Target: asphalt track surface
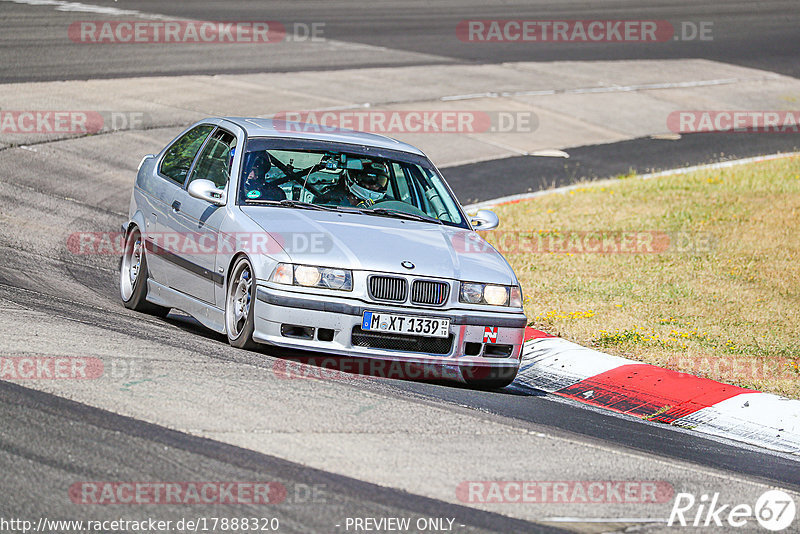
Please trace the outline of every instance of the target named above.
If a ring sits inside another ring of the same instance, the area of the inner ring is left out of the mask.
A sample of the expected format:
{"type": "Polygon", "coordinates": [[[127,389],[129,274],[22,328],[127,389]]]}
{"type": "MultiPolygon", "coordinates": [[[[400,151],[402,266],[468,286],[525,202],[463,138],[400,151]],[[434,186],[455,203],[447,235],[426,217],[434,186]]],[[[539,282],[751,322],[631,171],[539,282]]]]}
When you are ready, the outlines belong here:
{"type": "MultiPolygon", "coordinates": [[[[658,2],[613,1],[594,6],[581,2],[474,1],[284,2],[239,1],[207,2],[112,1],[100,0],[90,5],[157,14],[166,18],[206,20],[276,20],[291,29],[292,24],[324,23],[324,39],[357,46],[343,50],[336,45],[310,53],[301,41],[275,45],[151,44],[142,46],[77,44],[68,38],[69,23],[84,20],[139,20],[135,16],[62,11],[48,5],[35,6],[0,0],[0,15],[9,28],[0,35],[0,83],[140,76],[237,73],[421,65],[493,63],[531,61],[703,58],[800,77],[800,13],[795,2],[718,2],[709,7],[692,1],[658,2]],[[472,19],[604,20],[613,19],[665,20],[676,26],[682,21],[713,23],[713,41],[671,41],[659,43],[463,43],[454,36],[458,22],[472,19]]],[[[570,159],[517,157],[447,168],[443,172],[463,204],[569,184],[580,178],[604,177],[666,169],[763,154],[794,151],[800,147],[797,134],[705,134],[684,135],[679,141],[646,138],[568,150],[570,159]]]]}
{"type": "MultiPolygon", "coordinates": [[[[478,2],[415,3],[375,2],[365,5],[353,2],[277,3],[236,2],[198,3],[125,2],[124,8],[199,19],[234,20],[325,21],[327,38],[405,51],[425,57],[402,56],[391,63],[371,63],[371,55],[353,56],[333,65],[325,58],[284,56],[276,66],[267,59],[257,65],[233,49],[208,57],[158,49],[144,54],[121,47],[105,49],[101,55],[89,47],[65,45],[57,27],[36,42],[4,38],[2,82],[173,74],[261,71],[453,62],[494,62],[524,60],[704,57],[798,76],[800,69],[797,52],[799,14],[795,2],[725,2],[706,7],[690,1],[642,6],[633,2],[608,2],[602,10],[582,3],[478,2]],[[454,25],[465,18],[632,18],[672,20],[713,20],[717,31],[714,43],[670,43],[666,45],[545,45],[533,48],[516,45],[479,46],[453,42],[454,25]]],[[[323,505],[335,514],[373,516],[390,515],[455,516],[473,532],[546,531],[550,528],[394,490],[136,420],[13,384],[0,383],[0,455],[2,504],[0,510],[7,515],[39,515],[45,506],[68,517],[71,513],[63,491],[77,479],[264,479],[280,481],[290,488],[322,482],[331,494],[323,505]]],[[[519,426],[607,446],[612,449],[640,451],[655,458],[678,460],[800,490],[800,470],[795,459],[581,406],[541,393],[481,392],[451,385],[365,378],[352,386],[397,399],[420,399],[448,409],[464,408],[512,420],[519,426]]],[[[41,234],[24,237],[3,235],[0,245],[0,300],[8,305],[158,341],[166,352],[172,347],[197,347],[207,358],[265,366],[292,355],[232,350],[222,338],[175,317],[163,321],[124,311],[117,303],[115,258],[97,258],[77,263],[66,254],[35,254],[35,244],[46,239],[46,229],[32,230],[41,234]],[[47,281],[67,277],[69,283],[52,288],[47,281]]],[[[797,149],[796,135],[701,134],[674,141],[646,139],[570,150],[570,160],[515,158],[447,169],[461,200],[486,200],[485,185],[488,176],[496,176],[491,197],[567,183],[578,175],[598,177],[797,149]],[[542,178],[539,183],[522,184],[506,177],[534,173],[542,178]]],[[[93,197],[91,180],[76,185],[69,201],[57,179],[33,183],[30,197],[4,187],[19,170],[4,166],[0,180],[0,206],[36,217],[38,194],[63,200],[74,212],[66,220],[95,223],[110,231],[126,209],[127,191],[111,199],[93,197]]],[[[321,507],[289,502],[280,509],[288,531],[320,530],[321,507]]],[[[5,20],[27,20],[40,30],[52,14],[47,9],[3,3],[0,8],[5,20]]],[[[158,508],[164,518],[186,516],[190,509],[158,508]]],[[[36,170],[39,176],[54,175],[46,169],[36,170]]],[[[117,2],[94,2],[120,7],[117,2]]]]}
{"type": "Polygon", "coordinates": [[[578,181],[623,176],[633,173],[639,174],[708,163],[739,159],[765,154],[794,152],[800,149],[800,137],[796,134],[779,134],[713,132],[684,135],[678,140],[670,140],[646,137],[614,143],[578,147],[566,150],[570,158],[520,156],[446,168],[442,172],[463,205],[511,195],[569,185],[578,181]]]}
{"type": "MultiPolygon", "coordinates": [[[[324,23],[324,38],[407,53],[383,58],[370,53],[316,54],[309,56],[302,46],[280,48],[280,54],[268,47],[254,48],[249,45],[218,47],[212,45],[131,47],[125,44],[95,46],[70,42],[62,13],[47,6],[37,7],[0,3],[0,14],[18,30],[4,33],[0,40],[5,69],[0,73],[0,81],[35,81],[132,76],[261,72],[448,63],[496,63],[518,61],[598,60],[689,58],[704,58],[796,76],[800,75],[797,43],[800,38],[800,12],[795,1],[720,1],[709,4],[688,0],[650,2],[615,0],[598,3],[577,1],[477,0],[424,2],[414,0],[358,2],[353,0],[297,2],[228,0],[218,2],[138,0],[119,2],[99,0],[90,4],[198,20],[277,21],[290,28],[293,23],[324,23]],[[713,22],[713,41],[672,41],[660,43],[465,43],[454,37],[459,21],[474,19],[597,20],[621,19],[665,20],[677,27],[681,22],[713,22]]],[[[72,20],[131,19],[124,16],[106,16],[81,12],[72,14],[72,20]]]]}
{"type": "MultiPolygon", "coordinates": [[[[4,423],[0,453],[0,466],[5,474],[0,484],[4,499],[0,511],[6,516],[36,517],[46,508],[51,519],[74,517],[74,504],[63,498],[76,480],[88,480],[259,481],[282,484],[286,499],[266,507],[258,504],[188,506],[172,504],[154,506],[152,514],[161,520],[177,521],[186,517],[279,517],[281,532],[319,532],[332,529],[334,521],[344,523],[345,517],[408,517],[415,521],[421,517],[452,517],[463,532],[529,532],[556,533],[562,530],[418,496],[302,466],[277,458],[153,425],[5,382],[0,382],[0,418],[4,423]],[[30,500],[26,487],[40,493],[35,503],[30,500]],[[31,478],[36,479],[35,488],[30,488],[31,478]],[[42,493],[45,488],[53,493],[42,493]]],[[[119,519],[120,513],[112,506],[93,517],[98,520],[119,519]]]]}

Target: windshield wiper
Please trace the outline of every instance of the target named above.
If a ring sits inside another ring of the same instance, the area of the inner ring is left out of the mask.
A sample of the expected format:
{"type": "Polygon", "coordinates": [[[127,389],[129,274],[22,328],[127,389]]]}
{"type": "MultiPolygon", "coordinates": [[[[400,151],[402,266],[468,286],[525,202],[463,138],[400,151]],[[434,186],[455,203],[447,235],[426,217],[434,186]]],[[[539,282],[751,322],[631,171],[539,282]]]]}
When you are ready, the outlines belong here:
{"type": "Polygon", "coordinates": [[[329,206],[319,205],[307,202],[292,200],[285,199],[278,202],[281,206],[308,209],[328,211],[336,211],[335,207],[329,206]]]}
{"type": "Polygon", "coordinates": [[[252,199],[247,199],[246,204],[255,204],[279,206],[295,208],[330,211],[338,211],[338,208],[335,206],[319,205],[306,202],[285,199],[280,201],[274,200],[252,199]]]}
{"type": "Polygon", "coordinates": [[[383,208],[374,208],[370,209],[361,209],[360,211],[365,214],[373,214],[381,216],[406,219],[426,222],[430,222],[440,224],[444,224],[441,220],[434,218],[419,215],[393,209],[383,208]]]}

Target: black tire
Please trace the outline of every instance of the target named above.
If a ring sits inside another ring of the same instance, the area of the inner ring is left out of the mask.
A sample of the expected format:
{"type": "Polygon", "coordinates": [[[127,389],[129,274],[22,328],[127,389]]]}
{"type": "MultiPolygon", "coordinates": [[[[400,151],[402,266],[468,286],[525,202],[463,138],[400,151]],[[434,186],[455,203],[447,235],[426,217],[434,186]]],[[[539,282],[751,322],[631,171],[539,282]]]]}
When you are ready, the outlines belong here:
{"type": "Polygon", "coordinates": [[[230,345],[239,348],[252,349],[257,347],[257,343],[253,341],[252,337],[254,330],[254,293],[255,289],[252,266],[247,258],[243,256],[237,260],[231,270],[226,289],[225,306],[225,320],[226,332],[230,345]]]}
{"type": "Polygon", "coordinates": [[[146,301],[148,274],[144,243],[138,228],[134,227],[126,238],[124,251],[120,263],[120,297],[125,307],[140,312],[165,317],[171,309],[146,301]]]}
{"type": "Polygon", "coordinates": [[[515,379],[518,371],[518,367],[497,367],[475,366],[461,366],[461,374],[466,384],[477,389],[492,390],[497,389],[501,389],[511,384],[515,379]]]}

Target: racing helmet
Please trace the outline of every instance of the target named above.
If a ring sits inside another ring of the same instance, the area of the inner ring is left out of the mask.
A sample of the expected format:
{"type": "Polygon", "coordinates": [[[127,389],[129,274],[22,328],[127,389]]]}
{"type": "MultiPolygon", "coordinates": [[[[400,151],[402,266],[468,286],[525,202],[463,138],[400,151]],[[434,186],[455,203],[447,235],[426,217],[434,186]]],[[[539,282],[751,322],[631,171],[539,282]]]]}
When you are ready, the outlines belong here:
{"type": "Polygon", "coordinates": [[[245,187],[250,188],[255,188],[264,183],[265,175],[270,170],[271,165],[267,156],[266,153],[259,153],[252,159],[252,163],[245,175],[245,187]]]}
{"type": "Polygon", "coordinates": [[[389,181],[389,174],[385,164],[376,162],[368,162],[364,161],[363,169],[348,169],[345,178],[345,184],[349,192],[357,198],[363,201],[368,201],[373,203],[381,200],[385,196],[389,181]]]}

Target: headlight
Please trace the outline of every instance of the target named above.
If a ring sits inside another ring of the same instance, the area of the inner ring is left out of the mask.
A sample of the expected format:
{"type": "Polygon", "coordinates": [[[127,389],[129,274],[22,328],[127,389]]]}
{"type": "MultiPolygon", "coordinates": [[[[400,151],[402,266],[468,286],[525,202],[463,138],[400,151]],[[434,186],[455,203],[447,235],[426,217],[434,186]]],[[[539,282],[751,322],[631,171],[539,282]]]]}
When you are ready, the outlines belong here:
{"type": "Polygon", "coordinates": [[[322,278],[321,269],[310,266],[296,266],[294,269],[295,280],[300,286],[313,287],[318,285],[322,278]]]}
{"type": "Polygon", "coordinates": [[[497,306],[522,307],[522,298],[520,288],[516,286],[507,286],[462,282],[460,292],[459,302],[473,304],[484,304],[497,306]]]}
{"type": "Polygon", "coordinates": [[[504,286],[487,285],[484,289],[484,299],[488,305],[502,306],[507,305],[508,299],[508,288],[504,286]]]}
{"type": "Polygon", "coordinates": [[[460,298],[461,302],[476,304],[480,304],[483,300],[483,290],[484,286],[482,284],[466,283],[461,283],[461,293],[460,298]]]}
{"type": "Polygon", "coordinates": [[[352,272],[348,270],[302,265],[295,265],[284,263],[279,263],[275,269],[271,278],[272,282],[287,285],[297,285],[305,287],[315,287],[319,288],[349,291],[352,290],[352,272]]]}

